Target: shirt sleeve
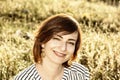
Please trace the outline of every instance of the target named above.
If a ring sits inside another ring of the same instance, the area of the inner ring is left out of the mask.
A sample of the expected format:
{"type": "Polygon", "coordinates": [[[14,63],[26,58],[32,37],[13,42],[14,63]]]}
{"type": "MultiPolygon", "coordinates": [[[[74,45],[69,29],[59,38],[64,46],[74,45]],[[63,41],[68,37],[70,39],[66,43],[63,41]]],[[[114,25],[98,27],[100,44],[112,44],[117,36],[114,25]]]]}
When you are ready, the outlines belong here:
{"type": "Polygon", "coordinates": [[[87,68],[84,66],[78,63],[74,62],[72,66],[71,67],[70,66],[71,70],[83,75],[84,79],[85,80],[90,80],[89,77],[89,72],[88,68],[87,68]]]}

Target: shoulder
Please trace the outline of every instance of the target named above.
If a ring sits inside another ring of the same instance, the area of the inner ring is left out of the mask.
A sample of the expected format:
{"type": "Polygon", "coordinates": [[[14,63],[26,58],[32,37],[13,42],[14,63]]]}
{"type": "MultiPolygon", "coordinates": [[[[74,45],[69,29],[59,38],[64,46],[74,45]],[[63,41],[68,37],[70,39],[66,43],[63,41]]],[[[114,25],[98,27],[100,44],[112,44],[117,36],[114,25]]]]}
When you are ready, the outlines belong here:
{"type": "Polygon", "coordinates": [[[34,77],[36,71],[35,66],[35,64],[32,64],[32,65],[26,68],[20,72],[15,76],[14,80],[26,80],[27,79],[28,80],[33,77],[34,77]]]}
{"type": "Polygon", "coordinates": [[[89,80],[89,72],[88,68],[87,68],[84,66],[76,62],[73,62],[73,63],[69,69],[70,69],[72,73],[75,73],[79,75],[83,75],[82,76],[85,80],[89,80]]]}
{"type": "Polygon", "coordinates": [[[75,71],[81,72],[84,73],[89,73],[89,72],[88,68],[79,63],[75,62],[74,61],[70,68],[75,71]]]}

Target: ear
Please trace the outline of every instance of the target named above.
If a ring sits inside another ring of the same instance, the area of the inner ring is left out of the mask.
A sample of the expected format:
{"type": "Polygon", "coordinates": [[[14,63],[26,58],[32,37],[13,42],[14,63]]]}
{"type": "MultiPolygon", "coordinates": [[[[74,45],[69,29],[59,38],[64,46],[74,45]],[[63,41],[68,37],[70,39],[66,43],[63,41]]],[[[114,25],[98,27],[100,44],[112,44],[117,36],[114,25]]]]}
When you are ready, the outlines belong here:
{"type": "Polygon", "coordinates": [[[43,49],[45,45],[43,44],[41,46],[43,49]]]}

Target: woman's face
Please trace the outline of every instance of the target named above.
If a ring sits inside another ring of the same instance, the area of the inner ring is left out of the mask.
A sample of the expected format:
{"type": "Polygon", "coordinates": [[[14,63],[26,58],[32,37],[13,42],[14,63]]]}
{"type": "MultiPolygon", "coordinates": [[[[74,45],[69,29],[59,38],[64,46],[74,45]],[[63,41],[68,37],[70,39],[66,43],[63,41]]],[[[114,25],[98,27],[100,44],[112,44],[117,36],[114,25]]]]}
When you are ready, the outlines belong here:
{"type": "Polygon", "coordinates": [[[71,57],[74,53],[76,43],[78,35],[78,33],[76,32],[73,33],[64,35],[61,33],[59,33],[53,36],[53,38],[51,39],[46,43],[41,46],[43,47],[45,51],[44,51],[46,56],[43,58],[43,63],[45,59],[46,62],[47,60],[57,64],[61,64],[65,62],[71,58],[71,57]]]}

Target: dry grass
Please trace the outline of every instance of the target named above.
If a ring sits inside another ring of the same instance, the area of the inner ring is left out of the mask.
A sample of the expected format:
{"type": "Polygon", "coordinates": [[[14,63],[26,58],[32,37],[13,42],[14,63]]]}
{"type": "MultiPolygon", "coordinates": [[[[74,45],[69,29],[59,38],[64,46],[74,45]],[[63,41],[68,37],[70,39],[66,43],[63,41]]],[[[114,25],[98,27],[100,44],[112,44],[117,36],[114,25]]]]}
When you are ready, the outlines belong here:
{"type": "Polygon", "coordinates": [[[79,52],[79,55],[77,60],[82,64],[89,68],[91,77],[90,75],[91,80],[119,80],[120,78],[120,25],[120,9],[119,5],[118,7],[109,6],[103,3],[98,2],[94,3],[90,3],[83,0],[69,0],[71,1],[65,0],[61,0],[63,1],[57,0],[26,0],[1,0],[0,3],[0,56],[0,80],[12,80],[13,76],[15,75],[26,67],[33,63],[32,54],[32,50],[34,39],[34,33],[39,26],[40,22],[49,16],[55,14],[60,13],[64,13],[69,14],[73,16],[79,21],[81,29],[82,29],[83,33],[83,41],[82,48],[79,52]]]}

